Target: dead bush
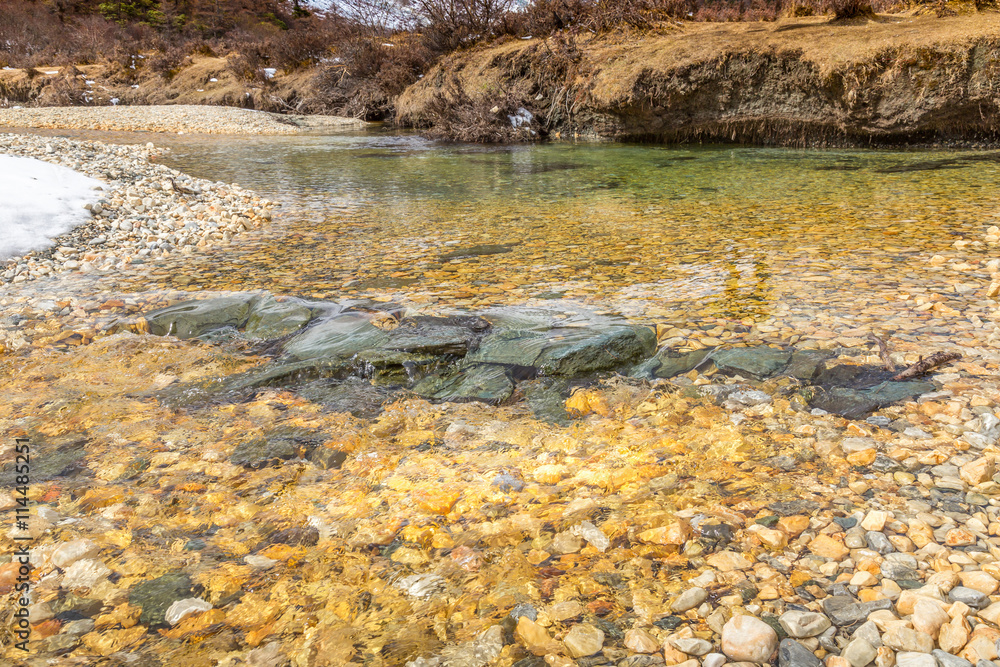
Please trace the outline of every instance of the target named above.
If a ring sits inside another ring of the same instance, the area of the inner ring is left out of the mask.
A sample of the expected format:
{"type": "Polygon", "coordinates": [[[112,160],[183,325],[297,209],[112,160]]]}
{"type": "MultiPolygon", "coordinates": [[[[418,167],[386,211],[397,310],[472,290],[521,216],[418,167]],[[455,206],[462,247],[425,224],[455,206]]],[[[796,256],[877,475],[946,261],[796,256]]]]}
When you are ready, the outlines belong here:
{"type": "Polygon", "coordinates": [[[827,5],[827,10],[832,12],[836,20],[864,17],[874,17],[875,12],[870,0],[828,0],[827,5]]]}
{"type": "Polygon", "coordinates": [[[461,88],[453,85],[444,92],[437,93],[426,109],[426,134],[433,138],[453,141],[479,143],[507,143],[530,140],[536,137],[520,103],[515,97],[507,93],[473,99],[461,88]]]}

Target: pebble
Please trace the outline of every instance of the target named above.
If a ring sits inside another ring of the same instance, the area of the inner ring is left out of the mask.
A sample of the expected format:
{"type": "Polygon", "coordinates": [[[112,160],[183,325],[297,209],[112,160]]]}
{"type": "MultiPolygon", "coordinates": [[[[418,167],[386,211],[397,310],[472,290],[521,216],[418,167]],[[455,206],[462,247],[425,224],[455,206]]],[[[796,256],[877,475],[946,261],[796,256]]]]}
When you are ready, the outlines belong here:
{"type": "Polygon", "coordinates": [[[571,657],[578,658],[592,655],[601,651],[604,643],[605,635],[603,631],[589,624],[583,623],[573,626],[563,639],[564,644],[571,657]]]}
{"type": "Polygon", "coordinates": [[[831,626],[830,620],[825,616],[817,612],[789,611],[779,617],[780,625],[790,637],[797,638],[814,637],[822,633],[831,626]]]}
{"type": "Polygon", "coordinates": [[[757,618],[745,615],[738,615],[729,620],[723,628],[721,640],[722,652],[731,660],[735,662],[743,662],[764,663],[769,662],[779,643],[777,634],[771,626],[757,618]]]}

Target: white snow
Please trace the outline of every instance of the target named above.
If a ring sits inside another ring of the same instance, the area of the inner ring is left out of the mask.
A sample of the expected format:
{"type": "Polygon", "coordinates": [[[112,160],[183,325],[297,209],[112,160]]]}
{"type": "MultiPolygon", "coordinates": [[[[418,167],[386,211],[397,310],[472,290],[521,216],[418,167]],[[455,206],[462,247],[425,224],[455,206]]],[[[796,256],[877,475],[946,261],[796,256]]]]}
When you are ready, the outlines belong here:
{"type": "Polygon", "coordinates": [[[276,72],[276,68],[264,68],[263,71],[266,79],[271,79],[275,76],[276,72]]]}
{"type": "Polygon", "coordinates": [[[521,127],[523,125],[529,125],[533,119],[533,115],[526,109],[520,106],[517,110],[516,115],[508,115],[508,118],[511,123],[512,127],[517,128],[521,127]]]}
{"type": "Polygon", "coordinates": [[[90,213],[82,206],[99,198],[93,187],[103,186],[101,182],[68,168],[29,158],[0,155],[0,259],[20,255],[32,249],[40,249],[50,246],[53,238],[66,232],[89,219],[90,213]]]}

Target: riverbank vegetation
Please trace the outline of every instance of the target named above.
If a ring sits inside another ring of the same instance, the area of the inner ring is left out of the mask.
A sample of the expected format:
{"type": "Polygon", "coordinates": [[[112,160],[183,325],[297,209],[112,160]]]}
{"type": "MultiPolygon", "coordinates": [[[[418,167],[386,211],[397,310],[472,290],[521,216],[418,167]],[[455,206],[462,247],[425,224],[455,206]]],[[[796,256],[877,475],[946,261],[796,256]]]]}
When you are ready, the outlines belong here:
{"type": "MultiPolygon", "coordinates": [[[[929,17],[993,13],[992,0],[912,3],[896,0],[420,0],[404,3],[386,0],[8,0],[0,22],[0,107],[135,104],[218,104],[281,112],[348,115],[367,120],[395,121],[428,129],[437,136],[492,141],[534,137],[559,131],[559,116],[573,105],[565,103],[576,73],[591,68],[581,44],[598,40],[640,46],[654,39],[717,22],[735,26],[761,21],[769,33],[789,30],[783,41],[792,46],[801,33],[784,24],[801,20],[848,27],[879,20],[875,13],[898,12],[929,17]],[[398,104],[401,94],[444,63],[459,67],[464,57],[507,44],[538,44],[539,57],[517,60],[532,72],[508,72],[511,81],[529,80],[563,95],[563,102],[546,106],[546,122],[512,127],[504,119],[518,116],[526,101],[513,84],[486,95],[464,89],[454,76],[436,86],[418,114],[398,104]]],[[[924,23],[922,30],[934,32],[938,27],[924,23]]]]}

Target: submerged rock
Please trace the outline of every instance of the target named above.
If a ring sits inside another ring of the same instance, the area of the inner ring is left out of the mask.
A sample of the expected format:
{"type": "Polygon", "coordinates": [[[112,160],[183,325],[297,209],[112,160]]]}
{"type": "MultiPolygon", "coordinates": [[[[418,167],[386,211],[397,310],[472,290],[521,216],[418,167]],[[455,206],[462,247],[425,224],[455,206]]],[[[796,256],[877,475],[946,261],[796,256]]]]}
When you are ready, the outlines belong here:
{"type": "Polygon", "coordinates": [[[500,365],[481,363],[474,363],[444,375],[436,375],[426,378],[415,385],[412,390],[415,394],[433,400],[450,401],[477,400],[497,404],[507,400],[514,392],[514,384],[505,367],[500,365]]]}
{"type": "Polygon", "coordinates": [[[316,313],[314,309],[307,306],[297,300],[286,300],[278,301],[272,295],[267,295],[259,300],[253,307],[246,322],[244,332],[248,338],[270,339],[282,337],[293,333],[305,327],[312,319],[316,313]]]}
{"type": "Polygon", "coordinates": [[[532,330],[500,330],[483,340],[478,350],[467,358],[472,361],[536,368],[543,374],[575,377],[634,364],[655,351],[655,335],[649,327],[616,325],[607,327],[555,328],[544,331],[532,330]]]}
{"type": "Polygon", "coordinates": [[[192,582],[187,574],[180,572],[172,572],[139,584],[129,591],[129,603],[142,608],[139,619],[142,623],[152,626],[160,625],[166,623],[166,614],[168,610],[175,602],[192,597],[192,582]]]}
{"type": "Polygon", "coordinates": [[[296,458],[306,458],[326,437],[322,433],[300,428],[286,428],[276,430],[237,446],[230,458],[231,463],[251,468],[261,468],[273,463],[296,458]]]}
{"type": "Polygon", "coordinates": [[[362,313],[348,312],[317,323],[307,329],[287,342],[282,350],[286,358],[298,360],[309,360],[314,359],[333,360],[337,359],[346,360],[363,351],[380,347],[390,339],[388,333],[372,325],[370,316],[362,313]]]}
{"type": "Polygon", "coordinates": [[[712,353],[712,360],[720,371],[731,374],[748,375],[758,379],[764,379],[779,373],[789,362],[792,355],[788,351],[762,346],[754,346],[743,348],[734,348],[716,351],[712,353]]]}
{"type": "Polygon", "coordinates": [[[935,385],[925,382],[890,382],[881,383],[868,389],[858,390],[845,387],[834,387],[826,391],[818,390],[809,404],[813,407],[852,419],[859,419],[884,406],[936,390],[935,385]]]}
{"type": "Polygon", "coordinates": [[[653,377],[667,379],[690,371],[700,365],[710,353],[710,348],[683,353],[668,349],[663,349],[652,358],[636,366],[630,374],[636,377],[653,377]]]}
{"type": "Polygon", "coordinates": [[[248,320],[252,306],[260,299],[259,295],[247,293],[230,296],[184,302],[148,313],[145,317],[149,325],[150,332],[156,335],[173,335],[183,339],[198,337],[215,330],[227,327],[241,328],[248,320]]]}

